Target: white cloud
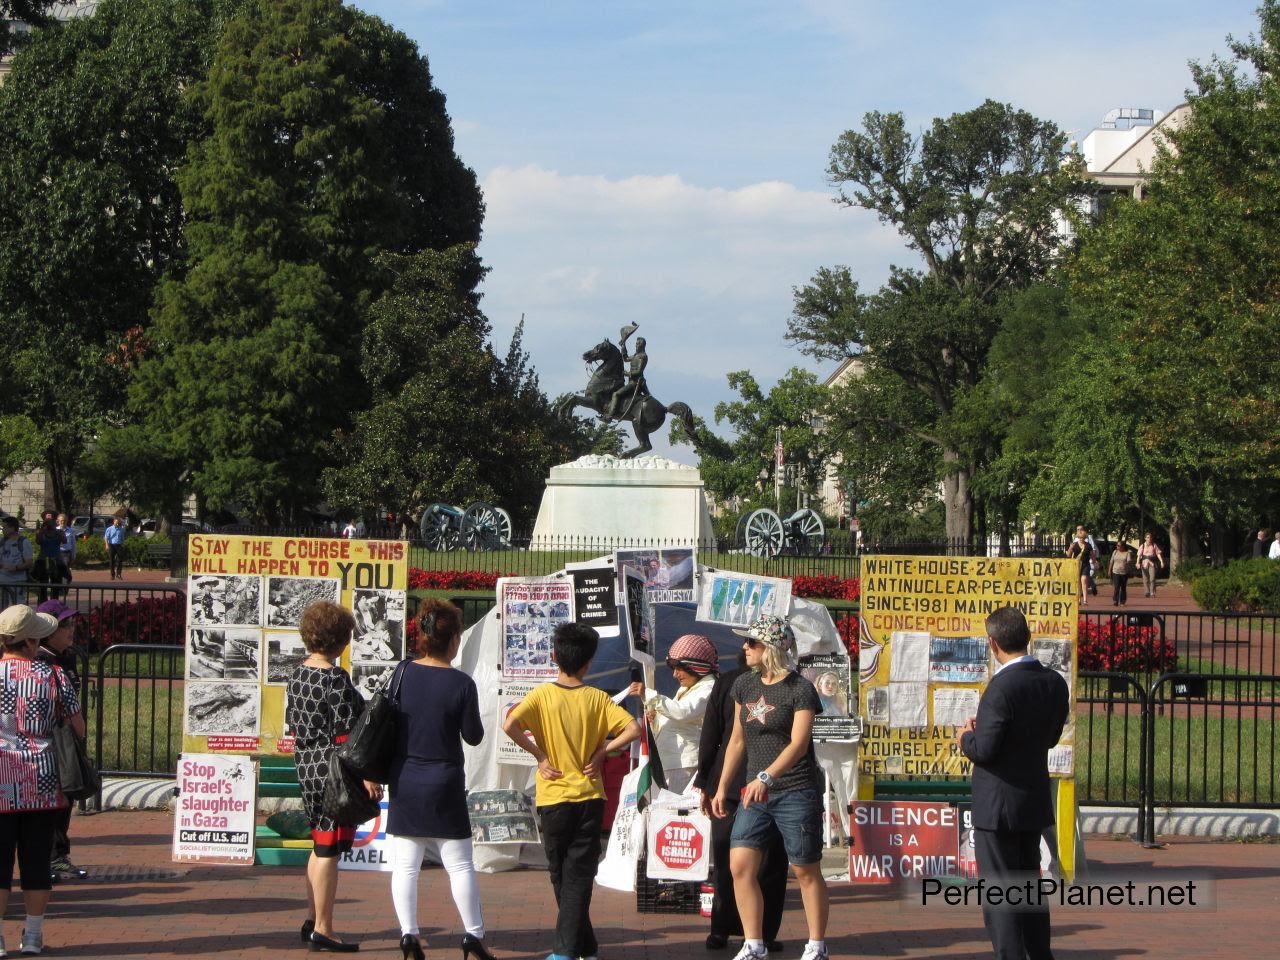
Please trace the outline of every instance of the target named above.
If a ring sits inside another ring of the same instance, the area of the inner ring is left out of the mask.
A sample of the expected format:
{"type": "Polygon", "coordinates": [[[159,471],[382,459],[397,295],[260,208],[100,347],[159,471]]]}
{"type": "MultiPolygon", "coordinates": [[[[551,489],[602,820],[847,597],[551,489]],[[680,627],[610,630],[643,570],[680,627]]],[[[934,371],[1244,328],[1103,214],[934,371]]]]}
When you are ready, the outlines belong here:
{"type": "Polygon", "coordinates": [[[889,263],[912,259],[895,232],[879,224],[871,213],[838,208],[829,193],[802,190],[786,182],[768,181],[733,189],[696,186],[675,175],[645,175],[616,179],[527,167],[494,169],[483,181],[487,211],[482,255],[491,270],[484,287],[484,308],[493,322],[499,349],[522,313],[527,317],[526,342],[545,389],[552,395],[581,388],[586,381],[580,354],[603,337],[616,338],[621,325],[635,321],[648,341],[652,392],[666,403],[683,399],[709,420],[715,402],[726,397],[725,373],[746,367],[767,385],[794,365],[814,365],[783,340],[794,286],[804,284],[819,266],[846,263],[872,290],[884,280],[889,263]]]}

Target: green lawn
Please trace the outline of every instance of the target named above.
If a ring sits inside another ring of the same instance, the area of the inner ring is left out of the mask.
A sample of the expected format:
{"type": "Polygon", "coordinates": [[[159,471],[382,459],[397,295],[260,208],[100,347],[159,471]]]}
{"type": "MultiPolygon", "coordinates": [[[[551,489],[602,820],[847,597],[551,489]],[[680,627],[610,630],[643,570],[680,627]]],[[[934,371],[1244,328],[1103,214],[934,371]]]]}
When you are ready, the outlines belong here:
{"type": "Polygon", "coordinates": [[[92,702],[87,710],[89,747],[100,768],[110,771],[146,773],[151,772],[173,773],[182,748],[183,690],[180,684],[170,685],[167,680],[145,681],[119,685],[109,682],[105,685],[102,703],[92,702]],[[102,748],[100,754],[96,745],[98,712],[102,714],[102,748]]]}
{"type": "MultiPolygon", "coordinates": [[[[1180,704],[1155,718],[1155,796],[1159,804],[1194,805],[1201,802],[1231,802],[1269,804],[1280,802],[1280,719],[1261,709],[1256,719],[1250,711],[1242,718],[1197,714],[1197,708],[1180,704]]],[[[1105,713],[1099,705],[1091,718],[1087,710],[1077,711],[1076,741],[1078,795],[1093,802],[1135,802],[1138,798],[1140,744],[1138,714],[1105,713]]]]}

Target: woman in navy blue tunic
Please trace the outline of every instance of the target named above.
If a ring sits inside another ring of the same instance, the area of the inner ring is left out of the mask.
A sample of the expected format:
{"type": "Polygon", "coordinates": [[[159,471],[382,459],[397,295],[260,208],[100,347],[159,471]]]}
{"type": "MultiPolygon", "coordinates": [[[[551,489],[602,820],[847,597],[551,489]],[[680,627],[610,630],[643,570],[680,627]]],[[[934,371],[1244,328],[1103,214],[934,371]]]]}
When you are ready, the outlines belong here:
{"type": "Polygon", "coordinates": [[[468,675],[450,666],[461,641],[461,612],[451,603],[433,599],[423,603],[418,613],[419,651],[423,656],[403,665],[393,683],[400,722],[397,749],[390,776],[390,810],[387,831],[391,839],[393,903],[403,932],[400,944],[404,959],[423,960],[417,917],[419,872],[428,844],[435,840],[450,880],[453,897],[466,931],[461,944],[464,960],[473,955],[481,960],[493,960],[483,942],[485,930],[472,857],[472,832],[467,808],[462,741],[477,746],[483,737],[475,683],[468,675]]]}

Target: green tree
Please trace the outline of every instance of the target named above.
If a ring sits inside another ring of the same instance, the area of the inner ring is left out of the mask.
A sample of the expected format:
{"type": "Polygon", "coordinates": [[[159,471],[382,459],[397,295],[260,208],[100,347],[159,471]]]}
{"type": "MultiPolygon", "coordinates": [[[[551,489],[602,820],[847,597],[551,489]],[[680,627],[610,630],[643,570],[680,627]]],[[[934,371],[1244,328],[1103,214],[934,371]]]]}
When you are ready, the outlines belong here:
{"type": "MultiPolygon", "coordinates": [[[[937,120],[918,140],[908,131],[902,114],[867,113],[861,131],[845,131],[832,148],[827,175],[840,189],[839,202],[874,211],[882,222],[892,224],[923,262],[924,270],[896,269],[876,297],[861,295],[847,268],[820,271],[809,286],[797,291],[787,336],[819,359],[860,359],[871,385],[857,395],[872,405],[862,411],[888,445],[926,443],[935,448],[949,538],[968,541],[974,512],[973,477],[983,464],[947,427],[958,400],[978,385],[998,323],[997,305],[1006,292],[1040,279],[1058,258],[1061,241],[1058,225],[1081,192],[1078,164],[1066,156],[1066,138],[1056,126],[1007,105],[988,101],[973,110],[937,120]],[[914,403],[894,409],[904,390],[914,394],[914,403]]],[[[902,447],[875,457],[886,463],[901,462],[909,453],[902,447]]]]}
{"type": "Polygon", "coordinates": [[[1038,478],[1032,495],[1042,511],[1063,521],[1070,512],[1092,508],[1112,517],[1138,514],[1169,528],[1173,563],[1198,554],[1202,535],[1209,534],[1217,560],[1232,553],[1230,531],[1280,514],[1280,388],[1271,347],[1280,340],[1280,179],[1274,160],[1280,149],[1280,5],[1270,0],[1261,6],[1259,36],[1231,44],[1233,58],[1194,66],[1190,114],[1182,126],[1167,133],[1170,147],[1157,158],[1141,202],[1123,202],[1085,239],[1080,259],[1070,272],[1071,308],[1092,319],[1095,333],[1084,339],[1058,392],[1051,465],[1038,478]]]}
{"type": "Polygon", "coordinates": [[[412,252],[428,244],[478,239],[482,208],[473,176],[454,155],[442,98],[431,86],[426,64],[402,36],[332,0],[284,0],[247,8],[225,28],[207,79],[191,91],[210,128],[178,175],[185,207],[191,265],[160,288],[156,307],[155,356],[141,366],[130,397],[154,434],[189,465],[195,493],[211,506],[239,505],[256,518],[275,521],[315,500],[329,440],[350,427],[354,413],[368,406],[370,387],[361,375],[362,316],[383,283],[373,263],[380,248],[412,252]]]}
{"type": "Polygon", "coordinates": [[[324,471],[324,489],[331,502],[361,514],[376,506],[415,519],[434,501],[464,506],[480,499],[507,508],[517,525],[529,524],[550,466],[586,453],[601,438],[577,421],[562,423],[541,391],[521,344],[522,326],[517,328],[505,358],[497,358],[489,344],[490,325],[481,312],[475,288],[484,272],[470,244],[460,244],[441,252],[428,250],[412,255],[385,254],[381,264],[393,282],[371,307],[364,327],[361,372],[372,390],[372,406],[356,416],[352,430],[340,432],[331,452],[338,464],[324,471]]]}
{"type": "Polygon", "coordinates": [[[181,91],[205,73],[208,51],[227,4],[203,0],[106,0],[94,16],[32,33],[0,92],[0,315],[7,336],[0,371],[7,388],[0,397],[0,414],[21,415],[40,425],[41,457],[59,510],[71,507],[73,479],[80,459],[99,432],[121,421],[125,384],[145,348],[144,332],[156,282],[183,257],[181,201],[172,174],[199,128],[199,115],[185,105],[181,91]]]}
{"type": "MultiPolygon", "coordinates": [[[[781,427],[785,463],[790,470],[784,477],[785,505],[797,489],[811,490],[825,478],[827,459],[821,419],[826,412],[828,393],[812,372],[793,367],[766,394],[750,371],[735,371],[727,374],[728,386],[737,393],[740,399],[718,403],[714,409],[715,424],[725,423],[732,429],[732,439],[727,441],[715,435],[702,420],[695,420],[701,474],[708,490],[721,502],[736,501],[773,506],[776,474],[775,442],[781,427]]],[[[693,442],[677,422],[671,433],[672,443],[693,442]]]]}

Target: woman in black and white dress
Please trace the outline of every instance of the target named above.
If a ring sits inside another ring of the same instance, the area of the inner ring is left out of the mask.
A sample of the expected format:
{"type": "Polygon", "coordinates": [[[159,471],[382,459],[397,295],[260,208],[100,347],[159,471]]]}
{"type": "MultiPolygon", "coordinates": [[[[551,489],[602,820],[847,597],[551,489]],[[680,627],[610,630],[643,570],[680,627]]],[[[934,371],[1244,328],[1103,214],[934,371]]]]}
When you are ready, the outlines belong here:
{"type": "MultiPolygon", "coordinates": [[[[355,952],[359,944],[343,942],[334,936],[332,914],[336,892],[338,857],[352,847],[356,825],[338,824],[323,814],[323,799],[333,745],[344,740],[363,710],[364,703],[347,674],[336,662],[349,644],[356,624],[350,612],[336,604],[320,601],[306,608],[298,628],[309,655],[296,670],[288,683],[286,721],[295,738],[294,756],[303,804],[310,825],[314,846],[306,871],[308,917],[300,929],[300,938],[314,950],[355,952]]],[[[371,796],[381,797],[381,785],[366,783],[371,796]]]]}

